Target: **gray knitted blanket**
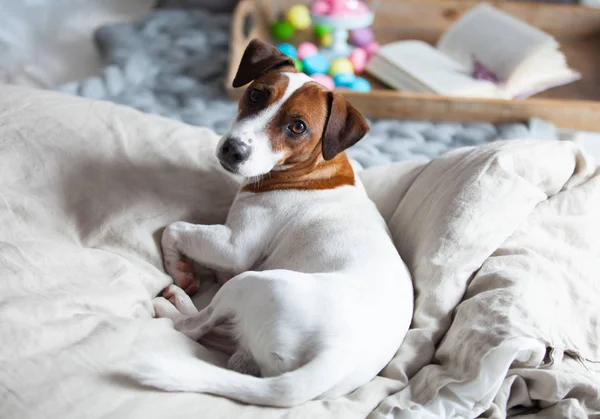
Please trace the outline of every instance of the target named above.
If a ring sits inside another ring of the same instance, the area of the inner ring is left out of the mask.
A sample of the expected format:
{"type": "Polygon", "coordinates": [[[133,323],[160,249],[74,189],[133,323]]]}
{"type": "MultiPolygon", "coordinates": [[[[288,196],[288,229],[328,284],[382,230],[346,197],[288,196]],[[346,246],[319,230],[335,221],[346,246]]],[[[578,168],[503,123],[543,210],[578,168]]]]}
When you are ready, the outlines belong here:
{"type": "MultiPolygon", "coordinates": [[[[106,65],[101,75],[61,86],[59,90],[86,97],[102,99],[131,106],[143,111],[158,114],[194,125],[209,127],[220,133],[225,133],[236,114],[237,105],[226,96],[224,84],[228,57],[230,14],[213,14],[203,11],[157,10],[136,22],[110,25],[99,28],[96,34],[96,43],[106,65]]],[[[371,130],[369,136],[349,150],[348,154],[365,168],[393,161],[436,157],[453,148],[480,144],[499,139],[529,138],[558,139],[554,125],[535,119],[526,124],[520,123],[497,125],[482,123],[475,124],[435,123],[422,121],[370,120],[371,130]]]]}

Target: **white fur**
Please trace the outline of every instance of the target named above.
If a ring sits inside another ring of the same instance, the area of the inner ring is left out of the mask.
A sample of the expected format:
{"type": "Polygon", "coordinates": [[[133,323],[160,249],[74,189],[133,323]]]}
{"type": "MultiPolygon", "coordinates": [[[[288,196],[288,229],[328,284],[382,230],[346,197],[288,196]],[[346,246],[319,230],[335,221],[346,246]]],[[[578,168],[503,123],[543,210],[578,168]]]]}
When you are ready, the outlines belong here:
{"type": "MultiPolygon", "coordinates": [[[[162,242],[166,257],[182,253],[200,263],[236,276],[223,285],[207,309],[190,315],[189,298],[181,291],[174,300],[179,310],[165,308],[165,301],[155,303],[159,315],[172,318],[177,329],[196,340],[224,320],[234,320],[239,351],[250,354],[264,378],[258,378],[214,366],[201,360],[161,357],[155,354],[140,354],[129,374],[143,384],[171,391],[188,391],[212,393],[248,403],[276,406],[291,406],[316,398],[343,396],[371,380],[393,357],[408,329],[412,317],[413,293],[410,277],[393,244],[384,221],[360,184],[318,191],[302,191],[288,190],[257,194],[242,192],[236,197],[225,225],[198,225],[182,222],[173,223],[164,232],[162,242]]],[[[174,274],[173,262],[166,259],[166,267],[174,274]]]]}
{"type": "MultiPolygon", "coordinates": [[[[196,225],[184,222],[173,223],[163,232],[162,243],[166,269],[175,279],[178,274],[177,263],[182,254],[231,278],[224,284],[206,309],[197,312],[188,296],[173,285],[170,290],[175,307],[161,297],[154,304],[157,315],[172,318],[176,329],[196,341],[223,322],[232,322],[238,348],[224,369],[193,358],[182,359],[149,354],[138,354],[129,374],[143,384],[169,391],[204,392],[228,397],[242,402],[275,406],[292,406],[317,398],[339,397],[352,391],[375,377],[393,357],[409,328],[413,307],[413,292],[410,276],[393,243],[384,220],[358,180],[355,184],[324,190],[284,190],[261,193],[240,192],[234,201],[225,225],[196,225]]],[[[291,94],[307,81],[305,76],[287,74],[291,81],[283,98],[256,117],[239,124],[233,130],[245,128],[263,148],[255,150],[251,173],[272,169],[275,158],[269,152],[263,127],[291,94]]]]}
{"type": "Polygon", "coordinates": [[[269,123],[275,116],[285,102],[292,94],[306,83],[313,81],[310,77],[303,73],[297,73],[285,72],[284,75],[288,77],[288,85],[283,95],[280,99],[263,110],[256,115],[251,117],[236,121],[229,132],[222,139],[217,148],[218,151],[226,138],[231,137],[239,138],[242,142],[250,146],[252,150],[250,157],[238,167],[238,173],[245,177],[251,177],[261,175],[270,171],[279,161],[283,157],[281,153],[273,151],[270,139],[267,133],[266,128],[269,123]]]}

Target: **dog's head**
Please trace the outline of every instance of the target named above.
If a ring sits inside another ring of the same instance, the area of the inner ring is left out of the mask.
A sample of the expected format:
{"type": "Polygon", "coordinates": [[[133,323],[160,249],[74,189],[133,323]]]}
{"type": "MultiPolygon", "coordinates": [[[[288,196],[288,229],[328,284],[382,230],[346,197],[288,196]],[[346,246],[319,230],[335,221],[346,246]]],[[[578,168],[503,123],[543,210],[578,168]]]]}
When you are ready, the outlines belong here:
{"type": "Polygon", "coordinates": [[[217,156],[224,168],[232,172],[248,177],[263,175],[273,170],[284,170],[307,161],[316,159],[329,160],[357,142],[368,132],[368,125],[363,116],[343,98],[329,91],[306,75],[296,70],[293,61],[271,45],[255,39],[246,48],[232,87],[241,87],[251,82],[239,103],[238,115],[230,131],[221,140],[217,148],[217,156]]]}

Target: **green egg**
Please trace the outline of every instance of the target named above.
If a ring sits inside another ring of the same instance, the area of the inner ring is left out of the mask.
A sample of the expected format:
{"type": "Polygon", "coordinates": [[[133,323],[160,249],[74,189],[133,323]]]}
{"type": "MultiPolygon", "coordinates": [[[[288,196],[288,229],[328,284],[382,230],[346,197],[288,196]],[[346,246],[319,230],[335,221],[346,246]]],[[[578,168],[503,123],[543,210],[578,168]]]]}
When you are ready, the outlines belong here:
{"type": "Polygon", "coordinates": [[[295,29],[292,24],[284,20],[276,20],[271,26],[271,33],[273,37],[279,40],[285,41],[290,39],[295,33],[295,29]]]}
{"type": "Polygon", "coordinates": [[[298,59],[294,59],[295,66],[297,70],[302,72],[304,67],[302,61],[298,59]]]}
{"type": "Polygon", "coordinates": [[[325,25],[321,24],[317,24],[313,26],[314,35],[318,37],[322,37],[325,35],[332,33],[332,27],[325,25]]]}

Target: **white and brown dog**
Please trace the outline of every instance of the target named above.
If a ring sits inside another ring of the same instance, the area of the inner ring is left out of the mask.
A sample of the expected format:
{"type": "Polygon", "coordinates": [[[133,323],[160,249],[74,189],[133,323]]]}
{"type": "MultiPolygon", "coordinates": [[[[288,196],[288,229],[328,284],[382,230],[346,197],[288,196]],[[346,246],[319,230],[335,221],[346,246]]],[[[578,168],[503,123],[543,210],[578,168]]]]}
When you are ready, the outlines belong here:
{"type": "Polygon", "coordinates": [[[196,341],[225,321],[233,324],[237,345],[227,370],[197,359],[180,359],[152,354],[139,354],[128,374],[143,384],[169,391],[205,392],[252,404],[288,407],[317,398],[332,398],[344,395],[373,379],[393,357],[408,330],[412,315],[413,293],[410,275],[392,243],[386,224],[356,178],[344,150],[357,142],[369,131],[366,121],[345,99],[327,90],[294,68],[293,62],[269,44],[254,40],[248,45],[233,84],[235,88],[252,82],[241,99],[237,118],[230,132],[219,142],[217,156],[224,168],[247,178],[231,208],[225,225],[195,225],[183,222],[172,223],[161,236],[166,268],[176,283],[191,292],[196,288],[186,257],[229,276],[208,307],[198,313],[187,294],[173,285],[166,291],[176,306],[160,296],[154,303],[157,315],[172,318],[176,329],[196,341]]]}

